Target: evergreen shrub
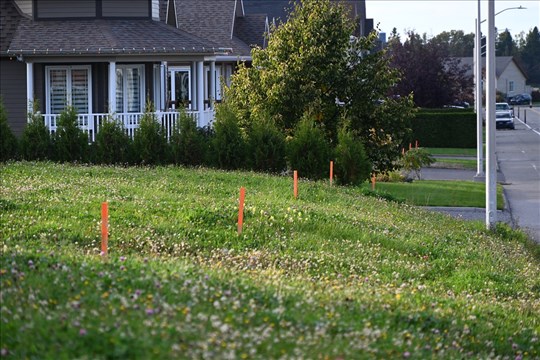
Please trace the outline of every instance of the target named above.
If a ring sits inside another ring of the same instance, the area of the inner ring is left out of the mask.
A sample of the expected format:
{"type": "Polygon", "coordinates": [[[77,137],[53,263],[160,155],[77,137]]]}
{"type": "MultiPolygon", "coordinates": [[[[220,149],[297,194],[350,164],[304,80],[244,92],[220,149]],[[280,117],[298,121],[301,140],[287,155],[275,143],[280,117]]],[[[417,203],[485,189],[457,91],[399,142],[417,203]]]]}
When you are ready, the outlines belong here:
{"type": "Polygon", "coordinates": [[[179,109],[179,120],[177,125],[174,129],[170,139],[171,154],[173,163],[182,165],[195,166],[203,164],[207,149],[205,145],[205,140],[203,131],[197,128],[196,120],[193,117],[186,113],[184,109],[179,109]]]}
{"type": "Polygon", "coordinates": [[[344,126],[338,133],[338,143],[335,150],[335,162],[336,178],[337,182],[343,185],[359,185],[370,178],[370,175],[372,171],[372,166],[365,151],[362,141],[358,138],[349,130],[344,126]]]}
{"type": "Polygon", "coordinates": [[[78,127],[78,118],[76,109],[71,106],[67,106],[61,113],[58,118],[56,131],[53,137],[54,155],[55,159],[61,162],[85,161],[88,157],[88,135],[78,127]]]}
{"type": "Polygon", "coordinates": [[[107,117],[104,121],[99,131],[96,136],[95,148],[96,156],[96,162],[103,164],[127,164],[130,160],[130,153],[132,142],[125,130],[123,124],[111,117],[107,117]]]}
{"type": "Polygon", "coordinates": [[[240,128],[238,124],[238,120],[231,108],[225,103],[221,103],[216,109],[214,128],[215,134],[213,138],[213,148],[214,164],[221,169],[231,170],[245,167],[245,151],[246,145],[240,128]]]}
{"type": "Polygon", "coordinates": [[[134,135],[133,148],[135,162],[145,165],[155,165],[165,163],[167,162],[167,141],[161,125],[159,123],[154,111],[154,107],[151,101],[147,101],[145,112],[141,119],[139,126],[134,135]]]}
{"type": "Polygon", "coordinates": [[[22,158],[29,161],[50,159],[52,150],[52,138],[50,133],[45,124],[44,119],[39,109],[39,103],[36,99],[32,104],[32,112],[28,114],[28,122],[23,132],[20,145],[22,158]]]}
{"type": "Polygon", "coordinates": [[[287,151],[289,163],[292,170],[298,170],[299,176],[309,178],[315,180],[321,179],[327,176],[329,163],[331,155],[331,148],[322,129],[316,126],[314,120],[307,114],[302,117],[295,129],[293,138],[287,143],[287,151]]]}
{"type": "Polygon", "coordinates": [[[250,167],[256,171],[275,173],[282,171],[286,169],[286,146],[285,137],[282,132],[278,129],[270,118],[266,117],[260,119],[256,119],[248,133],[247,155],[250,167]]]}
{"type": "Polygon", "coordinates": [[[7,113],[4,106],[2,98],[0,96],[0,161],[4,162],[8,160],[14,159],[17,157],[18,147],[18,143],[17,139],[9,126],[7,117],[7,113]]]}

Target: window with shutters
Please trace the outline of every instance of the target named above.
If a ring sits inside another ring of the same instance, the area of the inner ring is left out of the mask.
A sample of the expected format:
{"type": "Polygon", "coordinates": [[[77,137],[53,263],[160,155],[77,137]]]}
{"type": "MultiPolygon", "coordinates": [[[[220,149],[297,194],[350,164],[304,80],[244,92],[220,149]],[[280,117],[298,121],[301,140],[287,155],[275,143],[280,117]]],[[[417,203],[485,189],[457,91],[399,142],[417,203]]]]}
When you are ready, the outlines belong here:
{"type": "Polygon", "coordinates": [[[138,113],[144,111],[144,96],[145,92],[144,87],[144,65],[117,65],[116,72],[116,79],[117,83],[116,90],[116,113],[138,113]]]}
{"type": "Polygon", "coordinates": [[[51,66],[46,68],[46,111],[50,114],[59,114],[69,105],[73,106],[79,114],[86,114],[91,113],[91,70],[90,66],[51,66]]]}

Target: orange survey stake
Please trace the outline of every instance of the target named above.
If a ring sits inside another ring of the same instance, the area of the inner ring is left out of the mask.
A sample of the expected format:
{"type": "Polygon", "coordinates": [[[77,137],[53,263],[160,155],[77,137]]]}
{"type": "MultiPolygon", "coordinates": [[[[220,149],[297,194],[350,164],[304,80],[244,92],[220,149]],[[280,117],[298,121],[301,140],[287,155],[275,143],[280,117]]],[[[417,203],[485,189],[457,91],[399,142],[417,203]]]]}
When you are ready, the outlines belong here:
{"type": "Polygon", "coordinates": [[[108,251],[108,204],[107,202],[103,202],[101,208],[101,216],[102,220],[101,225],[101,239],[102,237],[101,247],[102,255],[107,255],[108,251]]]}
{"type": "Polygon", "coordinates": [[[243,212],[244,208],[245,192],[245,188],[241,186],[240,191],[239,207],[238,220],[238,233],[239,235],[242,233],[243,223],[243,212]]]}
{"type": "Polygon", "coordinates": [[[330,161],[330,185],[332,185],[333,179],[333,161],[330,161]]]}
{"type": "Polygon", "coordinates": [[[294,170],[293,181],[293,191],[295,199],[298,197],[298,177],[297,170],[294,170]]]}

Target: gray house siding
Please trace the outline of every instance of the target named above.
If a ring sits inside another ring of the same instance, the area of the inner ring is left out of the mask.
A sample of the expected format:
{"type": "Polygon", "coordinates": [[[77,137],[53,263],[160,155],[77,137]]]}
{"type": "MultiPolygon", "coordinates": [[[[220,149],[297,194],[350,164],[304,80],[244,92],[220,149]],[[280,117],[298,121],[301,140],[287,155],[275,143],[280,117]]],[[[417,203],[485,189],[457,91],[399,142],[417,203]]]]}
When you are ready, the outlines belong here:
{"type": "Polygon", "coordinates": [[[102,5],[102,16],[105,17],[150,17],[150,4],[148,0],[132,0],[128,2],[124,0],[103,0],[102,5]]]}
{"type": "Polygon", "coordinates": [[[20,136],[27,121],[26,116],[26,66],[24,63],[2,57],[0,60],[0,84],[0,92],[8,117],[8,123],[16,136],[20,136]]]}
{"type": "Polygon", "coordinates": [[[96,0],[73,1],[57,0],[40,0],[35,2],[36,12],[36,18],[40,19],[55,18],[75,18],[96,17],[96,0]]]}

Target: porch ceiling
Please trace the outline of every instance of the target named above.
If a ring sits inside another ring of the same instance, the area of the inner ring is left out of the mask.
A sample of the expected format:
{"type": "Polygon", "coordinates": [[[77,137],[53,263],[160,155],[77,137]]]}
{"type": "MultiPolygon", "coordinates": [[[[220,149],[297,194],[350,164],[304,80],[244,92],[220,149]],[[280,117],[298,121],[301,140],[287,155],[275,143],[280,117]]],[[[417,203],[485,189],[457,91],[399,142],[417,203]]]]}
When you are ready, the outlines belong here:
{"type": "Polygon", "coordinates": [[[91,20],[33,21],[24,18],[20,23],[8,49],[7,53],[15,55],[55,56],[62,55],[132,55],[183,54],[187,55],[220,53],[219,48],[224,46],[198,37],[160,22],[145,19],[137,20],[111,20],[97,19],[91,20]]]}

